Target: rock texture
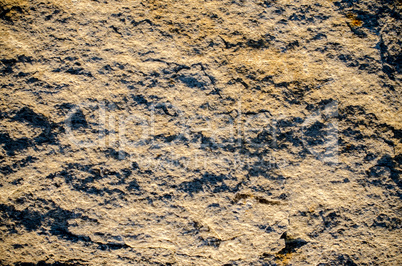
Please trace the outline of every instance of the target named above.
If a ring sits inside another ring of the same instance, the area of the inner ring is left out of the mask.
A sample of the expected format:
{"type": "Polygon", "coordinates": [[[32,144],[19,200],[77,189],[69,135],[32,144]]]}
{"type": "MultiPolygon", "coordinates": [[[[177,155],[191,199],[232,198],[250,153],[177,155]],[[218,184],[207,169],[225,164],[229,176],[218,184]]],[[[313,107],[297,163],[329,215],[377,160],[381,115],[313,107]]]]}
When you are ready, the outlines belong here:
{"type": "Polygon", "coordinates": [[[401,164],[402,160],[401,69],[401,1],[340,0],[300,1],[226,0],[222,1],[160,0],[137,1],[91,0],[0,0],[1,63],[0,118],[0,265],[397,265],[401,264],[401,164]]]}

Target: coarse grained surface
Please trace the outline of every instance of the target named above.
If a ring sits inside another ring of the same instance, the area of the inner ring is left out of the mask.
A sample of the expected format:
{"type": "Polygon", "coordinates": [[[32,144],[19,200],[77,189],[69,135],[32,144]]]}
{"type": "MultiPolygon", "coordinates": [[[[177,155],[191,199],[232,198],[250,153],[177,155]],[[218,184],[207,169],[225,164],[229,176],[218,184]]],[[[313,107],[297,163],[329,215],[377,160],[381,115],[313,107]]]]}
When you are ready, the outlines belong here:
{"type": "Polygon", "coordinates": [[[0,265],[326,265],[401,265],[401,166],[402,160],[401,67],[401,1],[303,0],[225,0],[221,1],[161,0],[135,1],[95,0],[0,0],[0,120],[0,265]]]}

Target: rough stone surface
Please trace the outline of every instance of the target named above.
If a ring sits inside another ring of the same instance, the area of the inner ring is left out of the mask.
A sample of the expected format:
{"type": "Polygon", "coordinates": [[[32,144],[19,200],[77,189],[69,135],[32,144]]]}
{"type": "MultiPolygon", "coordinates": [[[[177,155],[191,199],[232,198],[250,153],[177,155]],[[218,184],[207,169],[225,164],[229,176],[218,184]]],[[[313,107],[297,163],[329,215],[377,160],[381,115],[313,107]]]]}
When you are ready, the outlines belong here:
{"type": "Polygon", "coordinates": [[[0,0],[0,120],[0,265],[401,265],[401,224],[402,119],[401,106],[401,1],[344,0],[300,1],[226,0],[222,1],[162,0],[135,1],[93,0],[0,0]]]}

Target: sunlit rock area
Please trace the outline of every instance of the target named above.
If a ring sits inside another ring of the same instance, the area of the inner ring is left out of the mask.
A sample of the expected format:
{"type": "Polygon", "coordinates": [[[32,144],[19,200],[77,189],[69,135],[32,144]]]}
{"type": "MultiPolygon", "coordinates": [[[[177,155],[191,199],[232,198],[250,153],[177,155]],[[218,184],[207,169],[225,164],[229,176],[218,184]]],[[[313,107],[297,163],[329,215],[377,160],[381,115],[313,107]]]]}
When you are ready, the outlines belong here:
{"type": "Polygon", "coordinates": [[[339,265],[402,265],[401,202],[402,143],[401,80],[401,1],[341,0],[147,0],[0,0],[0,265],[296,265],[334,266],[339,265]]]}

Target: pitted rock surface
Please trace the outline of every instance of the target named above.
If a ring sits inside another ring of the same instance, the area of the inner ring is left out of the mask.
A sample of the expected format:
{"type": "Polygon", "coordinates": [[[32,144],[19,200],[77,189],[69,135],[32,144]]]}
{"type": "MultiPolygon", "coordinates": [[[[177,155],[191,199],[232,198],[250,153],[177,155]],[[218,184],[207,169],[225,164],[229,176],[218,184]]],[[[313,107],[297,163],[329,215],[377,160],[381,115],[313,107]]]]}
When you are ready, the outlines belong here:
{"type": "Polygon", "coordinates": [[[170,1],[86,0],[0,0],[0,120],[0,265],[401,265],[401,167],[402,157],[401,68],[401,1],[337,0],[277,0],[170,1]]]}

